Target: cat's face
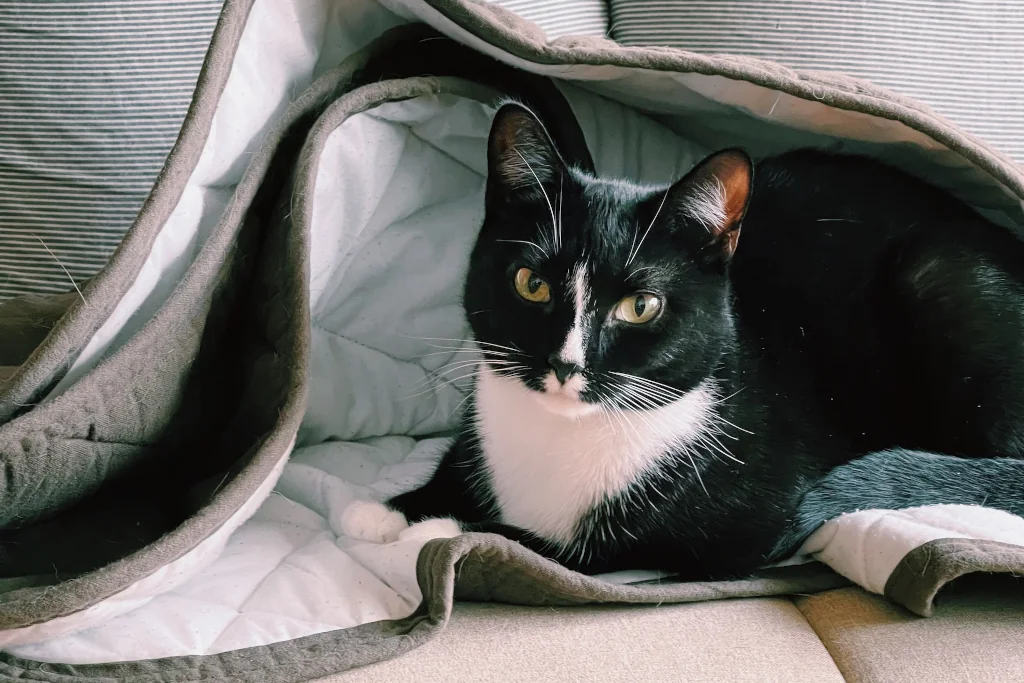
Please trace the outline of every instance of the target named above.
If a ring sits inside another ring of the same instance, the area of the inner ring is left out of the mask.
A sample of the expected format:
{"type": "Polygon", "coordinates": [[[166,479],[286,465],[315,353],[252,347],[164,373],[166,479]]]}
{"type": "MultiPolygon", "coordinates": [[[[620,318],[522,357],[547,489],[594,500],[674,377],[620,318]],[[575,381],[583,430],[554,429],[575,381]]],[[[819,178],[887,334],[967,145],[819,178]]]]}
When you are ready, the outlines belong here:
{"type": "Polygon", "coordinates": [[[747,156],[734,150],[715,154],[671,187],[651,188],[618,181],[596,179],[566,166],[539,121],[528,111],[514,103],[499,110],[491,130],[485,221],[472,255],[463,302],[475,337],[488,362],[490,371],[519,381],[555,411],[579,415],[606,407],[640,410],[662,406],[696,387],[711,374],[734,334],[726,265],[736,247],[740,222],[746,209],[752,170],[747,156]]]}

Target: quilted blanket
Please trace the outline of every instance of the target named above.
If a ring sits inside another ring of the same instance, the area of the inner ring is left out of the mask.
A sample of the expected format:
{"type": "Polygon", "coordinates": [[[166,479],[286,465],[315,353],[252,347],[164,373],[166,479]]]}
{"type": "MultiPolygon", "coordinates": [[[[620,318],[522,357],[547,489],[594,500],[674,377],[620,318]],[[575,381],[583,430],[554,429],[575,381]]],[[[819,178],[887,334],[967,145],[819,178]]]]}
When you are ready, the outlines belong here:
{"type": "Polygon", "coordinates": [[[678,176],[713,148],[740,143],[759,155],[798,146],[836,147],[878,155],[943,185],[1006,226],[1021,225],[1024,178],[1012,163],[911,101],[841,76],[795,74],[767,63],[654,49],[624,49],[597,38],[547,40],[538,29],[493,6],[461,1],[239,2],[226,3],[188,119],[160,180],[114,259],[79,295],[0,303],[0,679],[302,681],[398,655],[442,629],[455,599],[554,605],[678,602],[817,591],[852,582],[927,616],[942,585],[968,572],[1024,570],[1024,519],[978,505],[856,511],[823,524],[793,559],[737,582],[682,583],[650,571],[590,577],[575,574],[498,536],[470,534],[451,539],[405,538],[383,545],[347,538],[342,520],[352,501],[385,498],[422,483],[443,451],[470,386],[473,351],[458,298],[466,259],[482,217],[486,137],[497,101],[509,94],[529,102],[555,121],[557,143],[580,152],[588,146],[597,173],[660,182],[678,176]]]}

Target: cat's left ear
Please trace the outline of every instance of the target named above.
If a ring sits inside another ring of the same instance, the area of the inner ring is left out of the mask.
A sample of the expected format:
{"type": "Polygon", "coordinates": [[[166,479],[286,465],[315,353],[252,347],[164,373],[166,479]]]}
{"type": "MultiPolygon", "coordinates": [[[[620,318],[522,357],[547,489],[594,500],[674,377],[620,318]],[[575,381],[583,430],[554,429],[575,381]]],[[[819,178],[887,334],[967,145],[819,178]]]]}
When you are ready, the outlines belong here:
{"type": "Polygon", "coordinates": [[[555,182],[564,170],[565,166],[552,140],[544,126],[533,112],[518,103],[505,104],[496,114],[490,132],[488,147],[488,185],[506,195],[518,190],[531,188],[543,191],[543,186],[555,182]]]}
{"type": "Polygon", "coordinates": [[[726,262],[731,259],[737,248],[742,222],[747,210],[752,189],[753,163],[746,153],[737,149],[729,149],[713,154],[699,164],[670,189],[668,198],[672,203],[676,214],[703,227],[712,238],[707,248],[715,250],[715,256],[726,262]]]}

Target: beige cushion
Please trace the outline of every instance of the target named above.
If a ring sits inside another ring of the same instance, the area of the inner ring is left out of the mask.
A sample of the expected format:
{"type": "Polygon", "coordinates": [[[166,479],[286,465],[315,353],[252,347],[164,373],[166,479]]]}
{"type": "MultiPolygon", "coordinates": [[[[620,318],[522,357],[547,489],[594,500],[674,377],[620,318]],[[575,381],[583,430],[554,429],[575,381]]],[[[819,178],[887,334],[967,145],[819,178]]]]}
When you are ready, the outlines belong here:
{"type": "Polygon", "coordinates": [[[797,599],[797,604],[829,650],[842,673],[850,683],[875,683],[891,681],[926,681],[930,683],[961,683],[967,681],[982,683],[1007,683],[1024,682],[1024,591],[1011,580],[986,579],[972,581],[969,590],[959,590],[955,584],[939,595],[934,616],[926,619],[914,615],[879,596],[869,594],[857,588],[840,589],[797,599]]]}
{"type": "Polygon", "coordinates": [[[817,636],[790,600],[782,598],[762,598],[647,607],[529,608],[489,604],[457,604],[450,624],[438,637],[404,656],[326,679],[322,683],[386,682],[391,683],[435,683],[480,681],[537,683],[575,681],[642,681],[646,682],[717,681],[761,683],[811,681],[818,683],[837,683],[844,680],[817,636]]]}

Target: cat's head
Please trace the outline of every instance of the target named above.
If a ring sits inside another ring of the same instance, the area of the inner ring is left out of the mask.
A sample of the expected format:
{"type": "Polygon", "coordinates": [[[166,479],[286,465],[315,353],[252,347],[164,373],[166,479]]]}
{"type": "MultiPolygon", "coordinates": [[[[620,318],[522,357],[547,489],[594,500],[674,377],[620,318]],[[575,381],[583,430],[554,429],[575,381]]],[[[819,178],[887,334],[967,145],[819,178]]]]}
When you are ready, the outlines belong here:
{"type": "Polygon", "coordinates": [[[726,267],[735,251],[751,188],[752,165],[745,153],[729,150],[712,155],[671,186],[654,187],[592,177],[565,164],[540,121],[523,106],[508,103],[497,112],[489,138],[485,220],[472,254],[463,300],[474,336],[489,362],[489,371],[518,380],[554,409],[577,414],[598,410],[601,403],[620,408],[642,409],[660,406],[693,389],[712,374],[735,337],[726,267]]]}

